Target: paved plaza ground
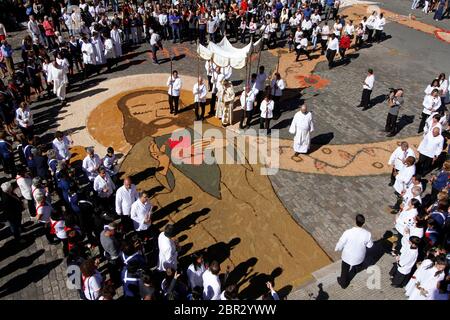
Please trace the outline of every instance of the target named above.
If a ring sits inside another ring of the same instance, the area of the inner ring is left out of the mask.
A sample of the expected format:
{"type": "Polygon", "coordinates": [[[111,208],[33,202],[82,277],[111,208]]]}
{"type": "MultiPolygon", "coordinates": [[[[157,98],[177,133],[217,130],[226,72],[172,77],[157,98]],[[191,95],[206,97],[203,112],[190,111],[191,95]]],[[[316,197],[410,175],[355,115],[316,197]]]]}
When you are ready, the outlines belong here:
{"type": "MultiPolygon", "coordinates": [[[[414,146],[420,142],[420,137],[416,134],[422,108],[423,90],[440,72],[450,73],[450,43],[435,35],[450,31],[450,20],[437,22],[417,10],[413,12],[415,19],[409,18],[411,1],[399,0],[381,0],[378,5],[392,14],[385,29],[388,39],[352,54],[350,63],[328,70],[326,61],[294,62],[294,54],[283,51],[280,61],[280,72],[288,83],[289,98],[283,102],[285,110],[280,118],[271,122],[272,127],[280,130],[280,171],[273,176],[260,176],[257,165],[178,166],[167,164],[165,174],[148,172],[150,168],[164,167],[162,146],[166,143],[172,129],[192,126],[193,112],[188,110],[169,123],[158,124],[166,115],[160,117],[130,112],[131,107],[119,103],[124,96],[138,92],[134,102],[152,103],[164,94],[158,93],[170,72],[169,54],[176,56],[173,66],[185,81],[185,90],[190,91],[195,80],[198,65],[194,44],[168,44],[159,57],[166,59],[159,66],[151,63],[149,46],[145,44],[133,49],[112,73],[103,73],[84,82],[76,82],[70,88],[68,105],[62,108],[55,100],[33,103],[32,108],[39,135],[48,140],[56,129],[66,130],[75,140],[76,161],[84,156],[81,146],[94,145],[101,156],[107,146],[113,145],[123,161],[121,171],[136,177],[138,186],[143,190],[153,190],[152,199],[160,210],[156,222],[161,228],[168,222],[178,224],[183,251],[186,255],[199,249],[212,247],[222,253],[222,269],[229,265],[241,287],[242,298],[253,297],[268,275],[275,277],[275,287],[286,299],[391,299],[404,299],[403,290],[391,288],[388,273],[394,259],[389,254],[393,218],[386,207],[395,200],[393,189],[387,186],[389,180],[388,155],[405,138],[414,146]],[[335,281],[340,268],[340,254],[333,249],[343,231],[353,226],[354,216],[359,213],[366,215],[366,229],[371,231],[376,244],[368,253],[366,266],[380,268],[380,288],[369,288],[367,284],[368,272],[362,271],[345,291],[335,281]],[[307,103],[314,116],[313,151],[307,156],[294,157],[288,127],[301,102],[307,103]],[[380,132],[384,127],[387,111],[384,97],[392,86],[405,88],[405,104],[401,111],[400,131],[396,137],[388,138],[380,132]],[[368,68],[374,69],[376,78],[371,109],[364,111],[356,107],[360,100],[363,81],[368,68]]],[[[28,299],[78,299],[76,291],[66,289],[65,263],[60,246],[48,246],[40,228],[24,217],[25,245],[15,245],[7,228],[0,229],[0,298],[13,300],[28,299]]],[[[278,50],[262,51],[261,63],[269,71],[276,70],[278,50]]],[[[244,70],[235,70],[232,77],[237,92],[242,89],[244,70]]],[[[16,32],[10,40],[17,48],[25,32],[16,32]]],[[[363,13],[366,7],[358,6],[344,9],[350,14],[363,13]]],[[[188,109],[192,99],[186,91],[181,97],[188,109]]],[[[207,119],[206,127],[218,127],[215,119],[207,119]]],[[[257,60],[253,59],[251,69],[256,70],[257,60]]],[[[239,132],[235,125],[228,129],[239,132]]],[[[254,121],[253,129],[260,125],[254,121]]]]}

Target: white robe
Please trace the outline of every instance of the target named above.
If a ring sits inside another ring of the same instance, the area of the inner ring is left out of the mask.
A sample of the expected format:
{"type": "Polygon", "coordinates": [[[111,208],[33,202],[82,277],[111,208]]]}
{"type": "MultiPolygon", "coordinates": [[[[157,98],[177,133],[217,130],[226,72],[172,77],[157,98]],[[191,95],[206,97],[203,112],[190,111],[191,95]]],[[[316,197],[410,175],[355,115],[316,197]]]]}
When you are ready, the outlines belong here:
{"type": "Polygon", "coordinates": [[[106,60],[104,52],[105,52],[105,47],[103,41],[100,37],[94,37],[96,38],[92,38],[92,42],[93,46],[95,49],[95,54],[96,64],[101,65],[106,64],[106,60]]]}
{"type": "Polygon", "coordinates": [[[92,43],[88,42],[87,43],[83,42],[81,48],[82,53],[83,51],[83,63],[86,64],[94,65],[96,64],[96,60],[95,58],[96,54],[95,53],[95,49],[92,43]]]}
{"type": "Polygon", "coordinates": [[[290,134],[295,134],[293,146],[295,152],[302,153],[307,153],[310,146],[311,139],[310,134],[314,129],[311,112],[304,114],[300,111],[295,114],[289,130],[290,134]]]}
{"type": "Polygon", "coordinates": [[[439,275],[435,276],[437,270],[436,266],[428,269],[424,268],[416,277],[416,283],[419,283],[421,287],[426,290],[425,296],[421,294],[419,289],[414,285],[409,296],[409,300],[433,300],[435,295],[438,290],[437,287],[438,283],[444,279],[445,272],[440,273],[439,275]]]}
{"type": "Polygon", "coordinates": [[[47,81],[49,82],[53,82],[53,93],[61,100],[65,100],[66,94],[66,87],[68,83],[68,79],[67,75],[68,71],[67,67],[55,67],[53,64],[49,66],[47,77],[47,81]]]}
{"type": "Polygon", "coordinates": [[[110,35],[114,45],[115,56],[117,57],[121,57],[122,55],[122,46],[121,35],[122,31],[118,29],[119,30],[113,30],[115,29],[111,30],[110,35]]]}
{"type": "Polygon", "coordinates": [[[105,58],[108,59],[112,59],[116,58],[115,53],[114,44],[112,40],[113,39],[106,39],[104,44],[105,48],[105,58]]]}

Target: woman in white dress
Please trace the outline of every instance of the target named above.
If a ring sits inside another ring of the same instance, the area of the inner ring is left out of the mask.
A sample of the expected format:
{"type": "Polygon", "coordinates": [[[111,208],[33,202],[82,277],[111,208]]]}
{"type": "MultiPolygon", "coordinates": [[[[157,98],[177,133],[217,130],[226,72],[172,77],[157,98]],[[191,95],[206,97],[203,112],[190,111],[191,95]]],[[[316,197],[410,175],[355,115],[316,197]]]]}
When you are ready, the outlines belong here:
{"type": "MultiPolygon", "coordinates": [[[[424,266],[424,267],[417,270],[414,275],[412,281],[415,281],[415,284],[411,286],[409,282],[406,288],[407,290],[407,295],[409,295],[409,300],[433,300],[435,295],[438,290],[438,284],[445,278],[446,259],[445,255],[440,255],[436,257],[435,261],[430,264],[424,266]]],[[[427,261],[425,260],[422,264],[423,264],[427,261]]]]}

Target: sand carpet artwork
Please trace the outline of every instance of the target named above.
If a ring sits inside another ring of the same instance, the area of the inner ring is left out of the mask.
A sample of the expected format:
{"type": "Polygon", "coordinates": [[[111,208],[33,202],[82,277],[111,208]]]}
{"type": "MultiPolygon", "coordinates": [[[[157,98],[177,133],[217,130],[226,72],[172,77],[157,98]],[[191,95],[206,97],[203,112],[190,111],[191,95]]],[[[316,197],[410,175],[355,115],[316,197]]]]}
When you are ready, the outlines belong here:
{"type": "MultiPolygon", "coordinates": [[[[181,112],[175,117],[169,113],[166,86],[168,74],[142,74],[107,80],[89,89],[82,99],[73,102],[68,106],[70,117],[66,117],[59,122],[59,130],[68,130],[74,127],[84,128],[71,135],[76,145],[71,149],[74,155],[73,161],[80,161],[85,155],[83,146],[94,145],[98,154],[103,155],[107,147],[112,146],[121,156],[121,176],[130,175],[140,190],[149,190],[156,209],[154,219],[155,227],[162,228],[168,223],[174,223],[182,249],[181,255],[184,262],[190,253],[207,248],[211,255],[221,262],[224,269],[228,266],[235,271],[229,276],[240,285],[242,297],[256,297],[269,276],[275,277],[277,288],[300,285],[311,278],[311,273],[330,263],[330,259],[310,235],[295,222],[278,197],[268,177],[260,174],[261,164],[249,163],[246,153],[244,164],[204,164],[205,152],[222,149],[223,154],[229,151],[230,142],[234,151],[238,147],[232,142],[221,139],[194,139],[188,143],[196,154],[186,156],[201,160],[190,164],[176,164],[171,161],[171,153],[180,141],[172,140],[171,133],[178,129],[186,129],[193,134],[193,96],[190,90],[196,81],[195,77],[183,75],[183,88],[181,92],[180,105],[181,112]]],[[[401,142],[397,139],[364,144],[313,146],[310,154],[294,156],[291,139],[279,139],[280,169],[300,172],[344,176],[376,175],[390,173],[387,163],[390,154],[401,142]]],[[[318,63],[326,59],[314,53],[313,60],[294,63],[294,53],[272,50],[271,54],[280,54],[279,70],[292,92],[309,87],[319,90],[325,90],[330,81],[313,74],[318,63]]],[[[225,134],[227,129],[239,134],[246,134],[237,130],[237,123],[223,130],[217,118],[208,118],[203,125],[203,130],[214,128],[225,134]]],[[[344,14],[351,15],[366,14],[367,8],[363,4],[344,9],[344,14]]],[[[413,148],[417,148],[420,137],[405,138],[413,148]]],[[[236,104],[234,119],[239,119],[240,107],[236,104]]]]}

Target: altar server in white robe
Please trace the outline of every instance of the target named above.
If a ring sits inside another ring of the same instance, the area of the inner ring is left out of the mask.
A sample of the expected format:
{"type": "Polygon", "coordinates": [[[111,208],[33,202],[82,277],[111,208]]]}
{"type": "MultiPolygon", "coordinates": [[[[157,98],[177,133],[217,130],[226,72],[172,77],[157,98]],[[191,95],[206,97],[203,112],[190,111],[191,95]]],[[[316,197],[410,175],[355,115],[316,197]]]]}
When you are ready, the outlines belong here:
{"type": "Polygon", "coordinates": [[[305,104],[300,107],[302,108],[295,115],[291,124],[289,131],[291,134],[295,134],[293,147],[295,152],[296,156],[301,153],[307,153],[310,147],[311,138],[310,133],[314,131],[314,126],[311,111],[309,113],[305,104]]]}
{"type": "Polygon", "coordinates": [[[92,71],[95,69],[96,61],[96,49],[87,37],[83,37],[82,39],[82,43],[81,48],[83,60],[84,68],[84,76],[83,74],[84,79],[87,79],[92,71]]]}
{"type": "Polygon", "coordinates": [[[409,296],[409,300],[433,300],[438,290],[438,284],[445,278],[446,259],[445,255],[440,255],[435,258],[435,262],[429,266],[424,268],[418,274],[417,272],[414,274],[415,278],[415,283],[414,287],[410,288],[408,283],[409,296]]]}
{"type": "Polygon", "coordinates": [[[245,91],[242,92],[240,99],[241,106],[243,111],[241,115],[240,128],[240,129],[244,129],[244,121],[246,118],[246,122],[245,126],[246,128],[250,128],[251,120],[252,120],[254,104],[256,97],[257,92],[254,86],[247,85],[245,91]]]}
{"type": "Polygon", "coordinates": [[[53,92],[61,102],[63,104],[65,103],[66,95],[66,87],[68,83],[68,78],[67,76],[68,72],[68,68],[63,66],[59,65],[57,61],[55,60],[48,69],[47,82],[53,83],[53,92]]]}
{"type": "Polygon", "coordinates": [[[120,58],[122,55],[122,30],[118,28],[118,26],[114,24],[113,27],[113,28],[110,32],[110,36],[113,42],[114,46],[115,56],[116,58],[120,58]]]}
{"type": "Polygon", "coordinates": [[[170,268],[177,270],[178,260],[177,262],[178,257],[177,246],[176,242],[172,239],[174,236],[174,226],[170,224],[165,227],[164,232],[161,232],[158,238],[159,257],[158,264],[158,270],[163,272],[170,268]]]}
{"type": "Polygon", "coordinates": [[[105,49],[104,42],[101,36],[96,32],[93,33],[92,43],[95,48],[95,57],[97,66],[101,66],[105,64],[106,64],[105,49]]]}

